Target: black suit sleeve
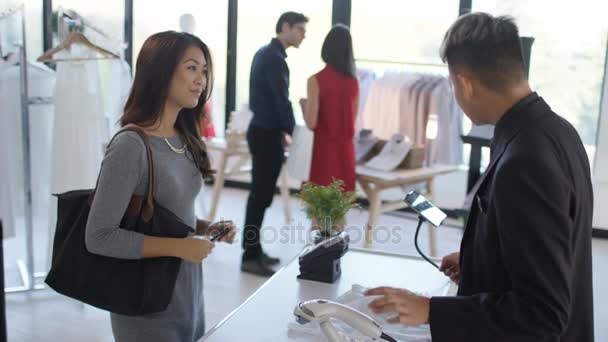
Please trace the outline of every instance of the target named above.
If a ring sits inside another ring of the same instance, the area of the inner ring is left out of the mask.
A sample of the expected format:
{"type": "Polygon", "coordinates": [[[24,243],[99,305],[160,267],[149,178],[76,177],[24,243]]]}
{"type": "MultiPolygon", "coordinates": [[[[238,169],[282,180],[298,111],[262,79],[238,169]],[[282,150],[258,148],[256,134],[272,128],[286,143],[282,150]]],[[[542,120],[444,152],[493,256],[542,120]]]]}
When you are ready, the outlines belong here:
{"type": "Polygon", "coordinates": [[[267,70],[266,77],[269,85],[274,104],[274,109],[278,116],[279,124],[282,130],[288,134],[292,134],[294,129],[295,123],[292,106],[289,97],[289,69],[284,59],[280,58],[269,58],[265,70],[267,70]]]}
{"type": "Polygon", "coordinates": [[[568,323],[571,293],[568,275],[571,274],[573,254],[571,237],[574,224],[568,215],[573,193],[556,157],[549,151],[543,160],[525,156],[508,160],[497,170],[492,198],[500,246],[498,252],[511,282],[505,286],[509,291],[498,293],[481,293],[471,296],[431,298],[430,324],[434,342],[455,341],[557,341],[568,323]]]}

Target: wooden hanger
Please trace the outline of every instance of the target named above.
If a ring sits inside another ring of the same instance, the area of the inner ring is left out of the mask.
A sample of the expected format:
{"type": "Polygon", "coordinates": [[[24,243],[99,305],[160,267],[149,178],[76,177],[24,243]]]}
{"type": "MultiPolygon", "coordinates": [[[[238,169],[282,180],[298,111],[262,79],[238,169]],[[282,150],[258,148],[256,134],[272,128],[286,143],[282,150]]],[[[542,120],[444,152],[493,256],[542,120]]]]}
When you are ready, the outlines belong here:
{"type": "Polygon", "coordinates": [[[95,60],[104,59],[116,59],[120,57],[114,53],[100,47],[92,43],[81,33],[75,32],[71,32],[58,46],[46,52],[36,60],[39,62],[52,62],[75,61],[95,60]],[[53,59],[53,55],[58,52],[66,49],[70,47],[74,43],[82,44],[100,53],[105,57],[82,58],[73,58],[53,59]]]}

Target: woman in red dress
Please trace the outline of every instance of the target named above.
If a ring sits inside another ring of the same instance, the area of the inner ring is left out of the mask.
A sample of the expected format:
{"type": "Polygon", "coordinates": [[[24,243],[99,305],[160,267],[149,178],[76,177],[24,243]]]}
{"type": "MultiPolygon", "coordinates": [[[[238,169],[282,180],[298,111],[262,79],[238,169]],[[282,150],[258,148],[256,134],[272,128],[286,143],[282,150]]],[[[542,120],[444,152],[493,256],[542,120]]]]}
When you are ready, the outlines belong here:
{"type": "Polygon", "coordinates": [[[355,187],[355,156],[353,140],[355,132],[356,107],[358,109],[358,83],[355,73],[355,67],[351,35],[347,26],[339,24],[333,27],[325,38],[322,49],[322,59],[326,64],[325,68],[308,79],[308,97],[302,104],[304,111],[304,118],[308,127],[314,131],[314,143],[309,181],[321,185],[329,185],[335,178],[344,181],[344,191],[353,191],[355,187]]]}

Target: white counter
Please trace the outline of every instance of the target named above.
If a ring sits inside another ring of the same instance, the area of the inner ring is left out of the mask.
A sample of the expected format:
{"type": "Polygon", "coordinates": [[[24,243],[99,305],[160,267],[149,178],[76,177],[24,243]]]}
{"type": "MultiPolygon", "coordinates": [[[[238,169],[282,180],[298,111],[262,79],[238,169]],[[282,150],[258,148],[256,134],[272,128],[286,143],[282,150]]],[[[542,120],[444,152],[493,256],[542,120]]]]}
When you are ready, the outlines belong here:
{"type": "MultiPolygon", "coordinates": [[[[432,266],[420,258],[372,252],[353,248],[342,258],[342,275],[334,284],[330,284],[296,279],[300,271],[297,257],[272,277],[238,308],[229,315],[206,334],[202,341],[294,341],[288,335],[288,323],[295,321],[293,311],[296,304],[302,301],[320,298],[332,300],[351,289],[352,284],[358,284],[368,287],[374,287],[383,285],[406,288],[413,291],[435,295],[443,295],[447,293],[449,285],[448,279],[432,266]]],[[[296,341],[307,341],[299,337],[296,341]]]]}

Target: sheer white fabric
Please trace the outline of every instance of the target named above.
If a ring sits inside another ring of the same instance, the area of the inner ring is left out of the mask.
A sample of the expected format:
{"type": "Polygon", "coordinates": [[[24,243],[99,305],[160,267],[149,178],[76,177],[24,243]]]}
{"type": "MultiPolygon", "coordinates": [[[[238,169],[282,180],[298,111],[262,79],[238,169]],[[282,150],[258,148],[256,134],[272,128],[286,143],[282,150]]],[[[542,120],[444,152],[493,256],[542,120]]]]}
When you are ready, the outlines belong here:
{"type": "MultiPolygon", "coordinates": [[[[22,112],[20,92],[20,66],[0,62],[0,102],[2,106],[0,113],[0,119],[3,123],[0,127],[0,199],[0,217],[3,221],[4,233],[4,238],[14,237],[17,224],[24,215],[24,169],[22,129],[22,112]]],[[[48,198],[50,182],[50,166],[51,137],[53,117],[53,105],[29,105],[30,120],[29,124],[30,136],[32,199],[33,213],[35,221],[45,217],[48,206],[48,198]]],[[[51,97],[55,81],[55,72],[43,66],[28,64],[28,91],[30,97],[51,97]]]]}
{"type": "MultiPolygon", "coordinates": [[[[104,105],[100,83],[98,64],[96,60],[60,62],[57,67],[57,79],[54,92],[55,112],[53,132],[51,160],[51,193],[61,193],[72,190],[94,188],[104,152],[104,147],[109,139],[109,123],[104,111],[104,105]]],[[[54,58],[61,59],[91,58],[96,56],[95,52],[84,46],[75,43],[69,51],[65,50],[55,54],[54,58]]],[[[56,198],[51,197],[48,216],[49,228],[49,242],[53,240],[55,230],[57,205],[56,198]]],[[[47,265],[50,265],[52,247],[50,243],[47,252],[47,265]]]]}
{"type": "Polygon", "coordinates": [[[131,69],[127,62],[122,58],[120,59],[105,60],[99,63],[100,75],[103,91],[104,109],[105,115],[108,121],[110,137],[121,128],[118,122],[121,116],[132,85],[131,69]]]}
{"type": "MultiPolygon", "coordinates": [[[[101,161],[103,157],[103,144],[107,143],[109,136],[108,122],[105,116],[99,77],[97,61],[81,61],[59,62],[57,68],[57,79],[54,93],[55,109],[55,117],[53,133],[52,156],[52,175],[51,190],[54,194],[71,190],[92,188],[95,184],[101,161]]],[[[74,44],[69,51],[60,51],[54,58],[82,58],[95,57],[95,52],[81,45],[74,44]]]]}

